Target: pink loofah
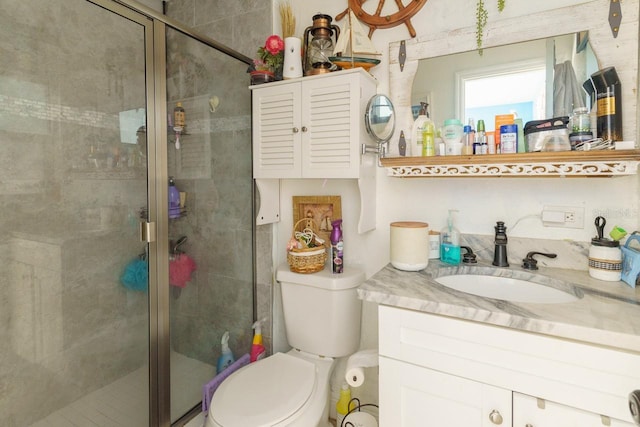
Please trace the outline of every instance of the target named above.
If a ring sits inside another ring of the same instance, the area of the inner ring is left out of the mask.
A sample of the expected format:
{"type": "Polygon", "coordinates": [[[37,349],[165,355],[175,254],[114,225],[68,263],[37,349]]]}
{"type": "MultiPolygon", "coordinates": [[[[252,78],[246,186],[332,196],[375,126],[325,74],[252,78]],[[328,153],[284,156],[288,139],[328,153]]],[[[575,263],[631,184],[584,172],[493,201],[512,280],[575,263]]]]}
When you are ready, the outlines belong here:
{"type": "Polygon", "coordinates": [[[197,267],[194,261],[187,254],[180,254],[175,257],[175,259],[170,261],[169,268],[169,276],[170,284],[177,287],[184,288],[191,279],[192,272],[196,270],[197,267]]]}

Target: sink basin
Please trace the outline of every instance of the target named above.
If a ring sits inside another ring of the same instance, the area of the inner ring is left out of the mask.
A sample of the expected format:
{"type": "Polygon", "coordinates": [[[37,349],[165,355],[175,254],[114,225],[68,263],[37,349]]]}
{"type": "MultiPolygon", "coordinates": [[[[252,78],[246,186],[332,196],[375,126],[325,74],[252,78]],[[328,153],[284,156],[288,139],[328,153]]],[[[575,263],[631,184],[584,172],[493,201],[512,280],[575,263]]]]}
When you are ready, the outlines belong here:
{"type": "Polygon", "coordinates": [[[490,298],[516,302],[537,303],[567,303],[579,300],[579,298],[572,294],[552,287],[521,279],[497,276],[474,274],[459,274],[439,277],[435,279],[438,283],[450,288],[467,293],[490,298]]]}

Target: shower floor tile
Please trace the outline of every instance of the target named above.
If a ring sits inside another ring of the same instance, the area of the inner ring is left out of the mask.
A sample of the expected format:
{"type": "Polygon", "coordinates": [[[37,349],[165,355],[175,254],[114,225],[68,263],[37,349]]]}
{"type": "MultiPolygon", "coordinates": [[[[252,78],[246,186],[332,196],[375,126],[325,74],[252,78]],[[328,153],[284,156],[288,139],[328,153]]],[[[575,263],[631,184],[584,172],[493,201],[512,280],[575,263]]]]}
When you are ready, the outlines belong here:
{"type": "MultiPolygon", "coordinates": [[[[148,408],[148,387],[147,383],[148,367],[144,366],[135,371],[94,392],[90,393],[69,405],[54,412],[45,418],[35,423],[30,427],[140,427],[148,425],[148,412],[143,408],[148,408]]],[[[201,396],[202,385],[209,381],[215,374],[215,370],[213,366],[172,351],[171,358],[171,377],[172,391],[171,413],[173,418],[178,418],[201,401],[201,396]]]]}

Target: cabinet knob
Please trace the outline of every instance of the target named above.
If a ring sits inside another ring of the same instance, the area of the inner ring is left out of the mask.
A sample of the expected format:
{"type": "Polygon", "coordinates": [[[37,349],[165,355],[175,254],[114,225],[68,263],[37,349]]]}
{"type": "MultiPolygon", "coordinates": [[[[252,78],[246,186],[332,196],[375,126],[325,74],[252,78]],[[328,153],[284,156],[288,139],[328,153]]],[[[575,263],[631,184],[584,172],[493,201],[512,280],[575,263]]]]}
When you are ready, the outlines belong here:
{"type": "Polygon", "coordinates": [[[307,130],[308,130],[306,126],[303,126],[302,128],[302,132],[307,132],[307,130]]]}
{"type": "Polygon", "coordinates": [[[498,425],[502,424],[503,420],[503,418],[501,414],[496,410],[492,410],[490,414],[489,415],[489,420],[493,423],[497,425],[498,425]]]}
{"type": "Polygon", "coordinates": [[[528,423],[524,426],[527,427],[534,427],[532,424],[528,423]]]}
{"type": "Polygon", "coordinates": [[[293,133],[298,133],[299,131],[300,130],[296,127],[295,127],[292,129],[293,133]]]}

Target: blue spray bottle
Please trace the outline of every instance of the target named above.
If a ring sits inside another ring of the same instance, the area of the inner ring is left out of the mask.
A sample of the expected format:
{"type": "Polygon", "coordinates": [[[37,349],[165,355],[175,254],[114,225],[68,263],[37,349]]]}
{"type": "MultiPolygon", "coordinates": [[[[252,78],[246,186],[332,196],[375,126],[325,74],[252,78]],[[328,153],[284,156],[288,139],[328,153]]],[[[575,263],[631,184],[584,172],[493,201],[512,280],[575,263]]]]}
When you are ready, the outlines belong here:
{"type": "Polygon", "coordinates": [[[341,227],[342,219],[337,219],[339,220],[332,221],[332,229],[330,237],[331,247],[331,251],[332,273],[343,273],[343,240],[341,227]]]}
{"type": "Polygon", "coordinates": [[[227,330],[223,335],[221,342],[221,355],[218,359],[217,364],[217,372],[218,374],[231,365],[235,360],[235,358],[229,347],[228,343],[229,339],[229,333],[227,330]]]}

